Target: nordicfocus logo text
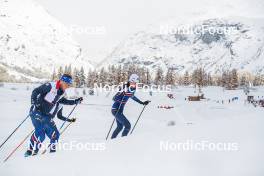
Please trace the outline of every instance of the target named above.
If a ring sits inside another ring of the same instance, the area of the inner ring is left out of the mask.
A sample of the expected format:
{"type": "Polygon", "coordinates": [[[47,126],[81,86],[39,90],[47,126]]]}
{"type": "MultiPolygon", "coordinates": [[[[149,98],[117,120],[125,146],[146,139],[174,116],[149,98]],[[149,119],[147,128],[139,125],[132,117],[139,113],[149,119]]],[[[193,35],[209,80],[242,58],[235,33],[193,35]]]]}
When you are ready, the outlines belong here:
{"type": "Polygon", "coordinates": [[[215,151],[219,152],[224,151],[229,152],[233,151],[237,151],[239,150],[239,146],[238,143],[232,142],[212,142],[205,140],[197,142],[196,142],[192,140],[188,140],[184,142],[166,141],[160,141],[160,150],[163,151],[215,151]]]}
{"type": "MultiPolygon", "coordinates": [[[[137,83],[136,86],[136,90],[134,87],[130,86],[125,88],[126,92],[128,90],[131,92],[135,92],[133,91],[138,90],[144,92],[171,92],[172,90],[172,85],[146,85],[142,83],[137,83]]],[[[96,83],[95,82],[93,90],[96,92],[121,92],[125,90],[123,88],[124,84],[125,83],[121,83],[118,85],[104,85],[101,83],[98,84],[96,83]]]]}
{"type": "Polygon", "coordinates": [[[73,140],[74,141],[64,142],[60,142],[51,144],[51,145],[47,143],[40,143],[32,145],[29,143],[28,145],[32,147],[33,149],[37,148],[48,149],[58,150],[67,151],[74,151],[72,150],[79,151],[102,151],[106,150],[106,145],[105,143],[101,143],[85,142],[80,142],[73,140]]]}

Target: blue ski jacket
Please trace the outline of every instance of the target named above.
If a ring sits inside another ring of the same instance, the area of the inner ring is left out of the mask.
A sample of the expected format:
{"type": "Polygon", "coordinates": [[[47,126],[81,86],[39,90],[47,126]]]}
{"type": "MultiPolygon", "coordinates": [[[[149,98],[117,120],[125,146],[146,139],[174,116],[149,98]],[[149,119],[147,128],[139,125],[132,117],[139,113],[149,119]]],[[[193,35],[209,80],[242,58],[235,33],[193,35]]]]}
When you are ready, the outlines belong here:
{"type": "Polygon", "coordinates": [[[44,115],[48,116],[52,118],[61,110],[63,109],[58,105],[62,104],[67,105],[73,105],[77,103],[76,100],[69,100],[64,97],[64,92],[60,87],[60,81],[56,81],[58,82],[52,82],[44,84],[34,89],[31,96],[31,104],[35,106],[35,110],[39,112],[43,115],[44,115]]]}
{"type": "Polygon", "coordinates": [[[130,87],[129,83],[125,84],[124,84],[122,89],[119,89],[119,91],[113,98],[114,104],[112,106],[112,110],[119,110],[120,112],[124,110],[125,105],[129,99],[130,98],[137,102],[141,104],[143,104],[144,103],[140,100],[134,95],[136,91],[136,88],[134,88],[130,87]]]}

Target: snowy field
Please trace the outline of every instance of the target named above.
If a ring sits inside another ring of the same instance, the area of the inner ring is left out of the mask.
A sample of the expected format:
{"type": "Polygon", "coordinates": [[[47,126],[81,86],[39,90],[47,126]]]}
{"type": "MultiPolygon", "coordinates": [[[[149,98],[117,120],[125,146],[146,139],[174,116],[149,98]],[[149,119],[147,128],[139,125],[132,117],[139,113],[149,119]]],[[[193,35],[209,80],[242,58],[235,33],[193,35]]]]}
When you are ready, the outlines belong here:
{"type": "MultiPolygon", "coordinates": [[[[87,143],[97,145],[89,150],[79,150],[75,149],[67,151],[61,150],[54,154],[40,155],[24,159],[23,155],[27,147],[27,141],[6,163],[2,162],[5,158],[16,146],[33,128],[30,118],[0,150],[0,176],[11,176],[18,175],[22,176],[35,174],[39,176],[50,175],[77,176],[95,175],[101,176],[105,175],[126,176],[148,175],[191,176],[263,176],[264,150],[264,108],[258,107],[245,103],[246,97],[242,90],[228,91],[218,87],[210,87],[202,89],[207,99],[199,102],[189,102],[184,99],[189,95],[194,95],[194,89],[180,87],[171,92],[176,99],[169,99],[166,93],[153,93],[152,97],[148,93],[140,92],[136,94],[139,99],[152,101],[143,114],[133,134],[125,138],[106,141],[105,137],[114,117],[111,114],[112,94],[100,93],[93,96],[86,95],[83,104],[78,106],[72,116],[77,118],[77,122],[71,125],[61,137],[61,142],[66,143],[73,141],[81,143],[87,143]],[[182,147],[178,144],[186,145],[191,143],[196,144],[206,143],[212,146],[220,144],[233,146],[223,150],[219,150],[213,147],[198,148],[182,147]],[[156,107],[161,106],[173,106],[173,109],[161,109],[156,107]],[[238,97],[238,100],[229,102],[233,97],[238,97]]],[[[13,84],[7,84],[0,88],[0,106],[1,110],[0,123],[0,139],[1,143],[26,116],[29,108],[31,91],[37,85],[13,84]]],[[[133,126],[143,106],[129,100],[124,113],[133,126]]],[[[250,93],[260,97],[264,96],[264,88],[258,88],[250,93]]],[[[63,115],[67,115],[72,107],[66,107],[63,115]]],[[[56,119],[58,128],[63,122],[56,119]]],[[[78,90],[81,97],[83,90],[78,90]]],[[[74,89],[68,93],[73,95],[74,89]]]]}

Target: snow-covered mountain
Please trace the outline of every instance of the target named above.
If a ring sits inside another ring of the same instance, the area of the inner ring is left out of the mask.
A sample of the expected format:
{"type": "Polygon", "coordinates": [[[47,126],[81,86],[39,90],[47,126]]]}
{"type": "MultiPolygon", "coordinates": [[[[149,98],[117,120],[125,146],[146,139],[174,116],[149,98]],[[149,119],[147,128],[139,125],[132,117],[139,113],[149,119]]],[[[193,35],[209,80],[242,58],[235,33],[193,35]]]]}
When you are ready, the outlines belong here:
{"type": "Polygon", "coordinates": [[[0,72],[4,73],[11,79],[18,79],[34,81],[40,78],[48,78],[55,68],[70,64],[74,67],[78,68],[82,66],[87,70],[93,67],[91,63],[83,57],[81,47],[73,39],[65,26],[51,16],[48,12],[35,2],[32,0],[1,0],[0,5],[0,72]]]}
{"type": "Polygon", "coordinates": [[[181,73],[185,71],[192,71],[198,67],[203,67],[209,72],[216,74],[226,70],[235,68],[242,71],[246,71],[256,73],[260,72],[264,74],[264,19],[237,17],[227,17],[223,18],[214,18],[198,19],[191,21],[180,22],[170,21],[156,26],[152,26],[145,30],[135,33],[119,45],[115,49],[100,66],[105,66],[109,64],[128,64],[132,63],[148,67],[154,70],[158,67],[166,68],[173,68],[181,73]]]}

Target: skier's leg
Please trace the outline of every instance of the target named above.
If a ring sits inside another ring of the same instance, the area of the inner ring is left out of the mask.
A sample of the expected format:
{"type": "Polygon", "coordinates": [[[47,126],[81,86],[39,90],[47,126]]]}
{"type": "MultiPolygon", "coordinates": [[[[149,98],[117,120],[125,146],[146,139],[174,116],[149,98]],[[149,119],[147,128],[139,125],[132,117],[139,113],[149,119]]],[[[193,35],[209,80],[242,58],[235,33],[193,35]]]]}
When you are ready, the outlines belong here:
{"type": "Polygon", "coordinates": [[[118,119],[119,122],[124,126],[125,126],[125,127],[122,133],[122,136],[127,136],[131,128],[131,125],[127,118],[125,117],[123,113],[121,113],[119,118],[118,119]]]}
{"type": "Polygon", "coordinates": [[[52,120],[48,121],[45,125],[45,132],[50,139],[50,152],[56,152],[56,145],[58,142],[60,135],[59,131],[58,130],[54,121],[52,120]]]}
{"type": "Polygon", "coordinates": [[[112,139],[116,138],[121,131],[122,131],[123,127],[123,125],[117,120],[120,113],[117,113],[117,110],[113,110],[112,113],[115,117],[116,118],[116,122],[117,126],[112,135],[111,138],[112,139]]]}
{"type": "Polygon", "coordinates": [[[41,146],[41,145],[45,138],[44,126],[43,117],[39,114],[35,112],[34,112],[30,115],[32,123],[35,129],[35,130],[30,139],[30,141],[29,148],[25,154],[25,156],[29,156],[32,155],[34,149],[34,153],[37,154],[41,146]]]}

